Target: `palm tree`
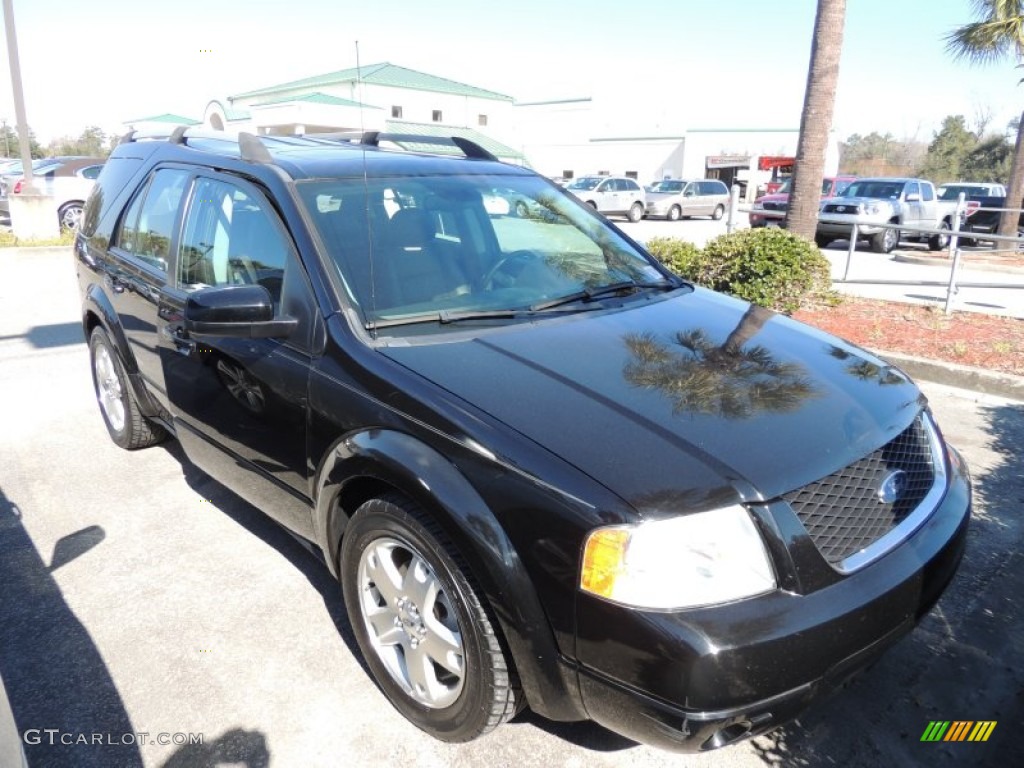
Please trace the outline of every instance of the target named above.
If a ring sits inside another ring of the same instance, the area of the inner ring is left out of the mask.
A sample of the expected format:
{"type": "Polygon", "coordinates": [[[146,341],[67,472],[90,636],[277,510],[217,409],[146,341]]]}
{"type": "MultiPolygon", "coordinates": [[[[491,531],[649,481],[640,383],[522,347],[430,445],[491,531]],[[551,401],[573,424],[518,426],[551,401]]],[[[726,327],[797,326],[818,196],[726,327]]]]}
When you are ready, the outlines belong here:
{"type": "Polygon", "coordinates": [[[827,145],[831,131],[845,19],[846,0],[818,0],[807,82],[786,224],[788,229],[798,235],[811,239],[815,236],[827,145]]]}
{"type": "MultiPolygon", "coordinates": [[[[1024,66],[1024,0],[972,0],[978,20],[956,29],[946,36],[947,50],[955,59],[965,59],[972,64],[990,64],[1005,58],[1014,58],[1018,67],[1024,66]]],[[[1024,197],[1024,113],[1017,122],[1017,136],[1005,207],[1018,207],[1024,197]]],[[[1009,237],[1017,235],[1018,213],[1014,211],[1006,211],[1001,216],[998,234],[1009,237]]]]}

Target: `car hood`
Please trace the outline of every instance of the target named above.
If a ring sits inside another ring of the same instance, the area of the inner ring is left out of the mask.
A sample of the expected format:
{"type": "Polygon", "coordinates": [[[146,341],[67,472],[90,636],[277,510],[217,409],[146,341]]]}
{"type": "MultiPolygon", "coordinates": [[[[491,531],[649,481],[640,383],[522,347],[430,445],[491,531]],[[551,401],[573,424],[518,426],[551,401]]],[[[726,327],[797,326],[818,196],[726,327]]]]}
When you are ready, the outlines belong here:
{"type": "Polygon", "coordinates": [[[759,198],[755,201],[756,203],[773,202],[780,202],[784,203],[788,202],[789,194],[787,193],[774,193],[772,194],[767,194],[759,198]]]}
{"type": "Polygon", "coordinates": [[[616,309],[592,311],[477,333],[458,331],[433,343],[420,341],[380,347],[382,353],[496,418],[594,478],[641,511],[661,508],[698,509],[742,500],[770,499],[827,475],[880,447],[906,428],[922,406],[923,398],[906,376],[861,349],[785,317],[703,289],[648,300],[637,297],[616,309]]]}
{"type": "Polygon", "coordinates": [[[668,199],[677,198],[681,197],[681,193],[655,192],[647,191],[646,196],[648,201],[666,200],[668,199]]]}

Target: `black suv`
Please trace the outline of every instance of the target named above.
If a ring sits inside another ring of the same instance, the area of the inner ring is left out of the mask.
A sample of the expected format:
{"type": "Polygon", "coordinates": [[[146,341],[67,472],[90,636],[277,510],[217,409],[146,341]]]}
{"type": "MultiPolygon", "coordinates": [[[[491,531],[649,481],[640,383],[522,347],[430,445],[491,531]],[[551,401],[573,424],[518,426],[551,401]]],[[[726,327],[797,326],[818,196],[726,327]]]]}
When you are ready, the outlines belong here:
{"type": "Polygon", "coordinates": [[[113,441],[132,450],[174,435],[192,462],[316,547],[341,586],[352,627],[377,685],[412,723],[443,740],[466,742],[529,708],[552,720],[591,719],[631,738],[676,750],[710,749],[774,728],[875,658],[920,619],[948,585],[962,554],[971,507],[968,473],[959,455],[945,444],[919,391],[902,373],[854,346],[772,313],[693,286],[674,276],[599,214],[528,169],[501,164],[476,145],[456,138],[430,155],[430,137],[369,134],[361,139],[196,135],[179,131],[158,141],[129,137],[112,154],[85,209],[75,252],[97,401],[113,441]],[[528,202],[524,216],[495,214],[495,189],[528,202]]]}

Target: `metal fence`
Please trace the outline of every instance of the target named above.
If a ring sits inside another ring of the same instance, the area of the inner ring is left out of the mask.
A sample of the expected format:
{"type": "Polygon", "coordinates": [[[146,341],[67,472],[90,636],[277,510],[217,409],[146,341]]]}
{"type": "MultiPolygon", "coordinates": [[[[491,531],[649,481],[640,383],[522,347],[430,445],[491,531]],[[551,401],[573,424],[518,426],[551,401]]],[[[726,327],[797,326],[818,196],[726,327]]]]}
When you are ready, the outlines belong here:
{"type": "MultiPolygon", "coordinates": [[[[948,254],[950,272],[948,280],[907,280],[860,278],[850,278],[850,271],[859,238],[859,227],[856,223],[852,224],[845,266],[842,278],[833,278],[833,283],[922,286],[946,287],[944,309],[947,314],[951,312],[954,297],[960,288],[1024,289],[1024,283],[962,281],[957,279],[963,260],[962,240],[991,241],[995,246],[1005,242],[1011,251],[1024,251],[1024,236],[1008,237],[993,233],[961,232],[966,217],[967,205],[961,192],[952,220],[951,229],[943,229],[891,224],[871,224],[873,228],[895,229],[900,233],[915,236],[948,235],[949,239],[948,245],[942,250],[948,254]]],[[[733,186],[726,231],[732,232],[736,227],[738,213],[754,213],[767,219],[783,220],[787,214],[785,210],[756,209],[739,205],[738,187],[733,186]]],[[[1023,209],[1005,208],[974,208],[972,212],[985,211],[997,212],[1014,211],[1019,214],[1023,209]]]]}

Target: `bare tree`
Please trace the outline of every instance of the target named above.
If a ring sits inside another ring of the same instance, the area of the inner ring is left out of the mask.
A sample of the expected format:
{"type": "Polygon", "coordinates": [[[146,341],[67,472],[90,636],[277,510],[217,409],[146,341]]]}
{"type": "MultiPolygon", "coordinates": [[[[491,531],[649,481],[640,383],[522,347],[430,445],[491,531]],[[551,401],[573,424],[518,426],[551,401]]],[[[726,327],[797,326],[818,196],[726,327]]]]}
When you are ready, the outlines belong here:
{"type": "MultiPolygon", "coordinates": [[[[1024,65],[1024,0],[972,0],[977,20],[956,29],[946,36],[947,50],[955,59],[964,59],[973,64],[985,65],[997,62],[1005,58],[1012,58],[1018,67],[1024,65]]],[[[1018,122],[1016,142],[1007,193],[1007,207],[1018,207],[1024,197],[1024,118],[1018,122]]],[[[1011,237],[1017,235],[1019,214],[1015,211],[1006,211],[1001,216],[998,235],[1011,237]]]]}
{"type": "Polygon", "coordinates": [[[831,131],[837,85],[845,19],[846,0],[818,0],[807,82],[786,225],[793,233],[812,239],[815,235],[827,146],[831,131]]]}

